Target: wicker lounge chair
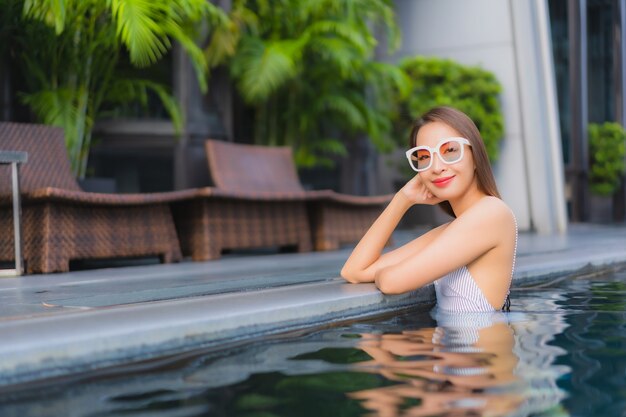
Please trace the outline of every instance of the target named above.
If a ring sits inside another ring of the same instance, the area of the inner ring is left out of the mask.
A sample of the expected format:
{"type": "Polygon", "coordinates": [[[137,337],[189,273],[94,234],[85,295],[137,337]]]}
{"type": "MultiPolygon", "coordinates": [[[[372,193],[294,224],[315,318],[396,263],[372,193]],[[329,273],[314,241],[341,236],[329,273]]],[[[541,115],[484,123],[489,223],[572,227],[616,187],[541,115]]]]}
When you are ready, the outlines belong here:
{"type": "MultiPolygon", "coordinates": [[[[221,141],[207,140],[206,147],[209,169],[216,189],[248,196],[251,201],[261,197],[267,204],[270,200],[275,208],[292,201],[306,205],[308,221],[315,250],[333,250],[339,248],[340,244],[358,241],[390,200],[392,196],[373,196],[369,197],[341,194],[328,190],[305,191],[300,183],[290,147],[270,147],[229,143],[221,141]]],[[[275,214],[279,220],[280,215],[275,214]]]]}
{"type": "Polygon", "coordinates": [[[224,250],[276,247],[277,248],[294,248],[299,252],[306,252],[312,249],[304,196],[291,195],[279,197],[273,193],[258,192],[253,194],[230,192],[212,188],[205,188],[197,191],[195,198],[176,202],[171,205],[183,255],[190,256],[195,261],[205,261],[219,258],[224,250]]]}
{"type": "MultiPolygon", "coordinates": [[[[181,253],[169,206],[169,202],[187,198],[197,190],[164,193],[121,195],[82,192],[71,172],[61,129],[42,125],[10,123],[0,123],[0,149],[28,152],[29,161],[20,171],[22,195],[24,257],[28,273],[40,272],[45,273],[69,270],[69,261],[77,259],[99,259],[123,257],[159,256],[165,263],[181,260],[181,253]]],[[[11,188],[9,170],[0,172],[0,231],[12,231],[11,188]]],[[[13,261],[13,234],[2,232],[0,236],[0,261],[13,261]]]]}
{"type": "Polygon", "coordinates": [[[299,252],[311,251],[312,247],[306,203],[308,196],[296,183],[290,182],[290,170],[292,166],[284,164],[283,149],[257,155],[255,152],[238,155],[209,155],[212,160],[210,165],[214,183],[217,187],[198,190],[196,198],[172,204],[172,210],[181,245],[183,255],[191,255],[193,260],[200,261],[220,258],[223,250],[271,247],[293,247],[299,252]],[[223,182],[230,180],[235,172],[246,170],[247,178],[254,182],[223,182]]]}

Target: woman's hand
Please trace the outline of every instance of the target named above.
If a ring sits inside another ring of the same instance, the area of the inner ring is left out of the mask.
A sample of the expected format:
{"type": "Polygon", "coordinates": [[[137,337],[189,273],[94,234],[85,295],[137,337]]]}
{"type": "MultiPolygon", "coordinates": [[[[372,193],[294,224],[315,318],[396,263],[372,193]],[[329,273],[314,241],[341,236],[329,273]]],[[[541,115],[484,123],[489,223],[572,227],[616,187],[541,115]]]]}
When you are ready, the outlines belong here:
{"type": "Polygon", "coordinates": [[[401,194],[409,200],[413,204],[420,204],[435,205],[445,200],[437,197],[430,192],[424,184],[418,174],[405,184],[405,186],[397,193],[401,194]]]}

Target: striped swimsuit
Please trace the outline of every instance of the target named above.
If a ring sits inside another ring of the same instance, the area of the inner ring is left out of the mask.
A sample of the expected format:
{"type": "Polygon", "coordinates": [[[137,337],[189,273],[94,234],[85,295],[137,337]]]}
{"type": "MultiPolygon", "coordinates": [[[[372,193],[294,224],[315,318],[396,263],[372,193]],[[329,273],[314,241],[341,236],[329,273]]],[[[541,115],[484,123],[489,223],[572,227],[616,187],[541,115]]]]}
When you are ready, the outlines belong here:
{"type": "MultiPolygon", "coordinates": [[[[488,302],[483,293],[474,280],[466,266],[462,266],[434,282],[435,286],[437,302],[437,308],[447,311],[454,312],[491,312],[495,311],[494,307],[488,302]]],[[[513,257],[513,265],[509,282],[509,289],[505,298],[504,302],[510,294],[510,284],[512,280],[516,257],[518,236],[517,227],[517,223],[514,216],[516,233],[515,238],[515,245],[513,257]]]]}

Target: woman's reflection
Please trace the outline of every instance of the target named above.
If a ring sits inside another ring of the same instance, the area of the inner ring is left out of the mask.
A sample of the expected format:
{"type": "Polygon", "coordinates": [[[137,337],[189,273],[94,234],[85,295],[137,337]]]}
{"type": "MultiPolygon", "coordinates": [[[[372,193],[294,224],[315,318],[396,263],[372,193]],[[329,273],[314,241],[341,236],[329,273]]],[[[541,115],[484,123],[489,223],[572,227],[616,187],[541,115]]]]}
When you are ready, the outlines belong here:
{"type": "Polygon", "coordinates": [[[407,331],[400,334],[365,334],[359,347],[372,357],[372,361],[357,365],[400,383],[390,386],[349,393],[352,398],[361,400],[364,407],[379,416],[482,415],[496,416],[510,414],[524,401],[519,388],[521,381],[514,372],[519,360],[513,351],[515,344],[514,333],[503,313],[449,314],[436,313],[438,327],[407,331]]]}

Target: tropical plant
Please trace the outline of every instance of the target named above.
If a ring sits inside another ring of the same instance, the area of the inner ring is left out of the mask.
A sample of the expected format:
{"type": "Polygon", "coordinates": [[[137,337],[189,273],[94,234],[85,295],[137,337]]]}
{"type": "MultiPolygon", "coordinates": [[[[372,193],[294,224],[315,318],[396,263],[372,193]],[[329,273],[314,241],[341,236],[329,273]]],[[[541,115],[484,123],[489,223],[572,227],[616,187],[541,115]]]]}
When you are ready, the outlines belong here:
{"type": "Polygon", "coordinates": [[[75,175],[84,177],[93,124],[104,104],[136,100],[146,103],[149,90],[158,96],[169,113],[176,128],[180,129],[182,125],[181,114],[178,105],[166,87],[147,79],[125,78],[116,73],[117,64],[124,54],[128,54],[130,62],[135,67],[147,67],[160,59],[171,49],[173,40],[178,42],[190,58],[202,89],[206,90],[207,63],[202,50],[196,43],[198,25],[203,22],[218,22],[226,17],[221,10],[206,0],[0,0],[6,3],[21,4],[24,25],[15,40],[13,53],[21,61],[28,88],[22,97],[43,123],[64,127],[67,146],[75,175]]]}
{"type": "Polygon", "coordinates": [[[499,101],[501,86],[493,74],[481,68],[462,65],[452,60],[433,57],[416,56],[403,59],[399,65],[409,78],[412,84],[411,92],[406,100],[400,100],[398,112],[395,117],[396,122],[403,130],[396,135],[403,140],[402,145],[407,146],[410,127],[413,120],[431,108],[436,106],[447,105],[455,107],[467,114],[476,124],[480,131],[485,143],[489,157],[492,162],[497,159],[499,151],[498,145],[504,134],[504,123],[499,101]]]}
{"type": "Polygon", "coordinates": [[[622,176],[626,170],[625,156],[626,152],[626,132],[622,126],[618,123],[612,122],[606,122],[602,124],[590,123],[588,127],[589,138],[590,176],[589,176],[591,191],[595,194],[605,196],[609,196],[615,193],[620,184],[622,176]]]}
{"type": "Polygon", "coordinates": [[[374,60],[375,49],[378,45],[376,34],[385,31],[389,50],[395,48],[399,42],[399,32],[394,20],[393,9],[390,0],[235,0],[230,15],[230,25],[223,25],[213,30],[211,43],[207,49],[207,60],[212,64],[230,56],[229,68],[240,95],[254,110],[254,142],[258,144],[293,146],[298,166],[328,165],[333,163],[332,155],[346,154],[345,140],[365,134],[381,149],[392,147],[389,112],[396,95],[408,92],[408,81],[396,66],[374,60]]]}

